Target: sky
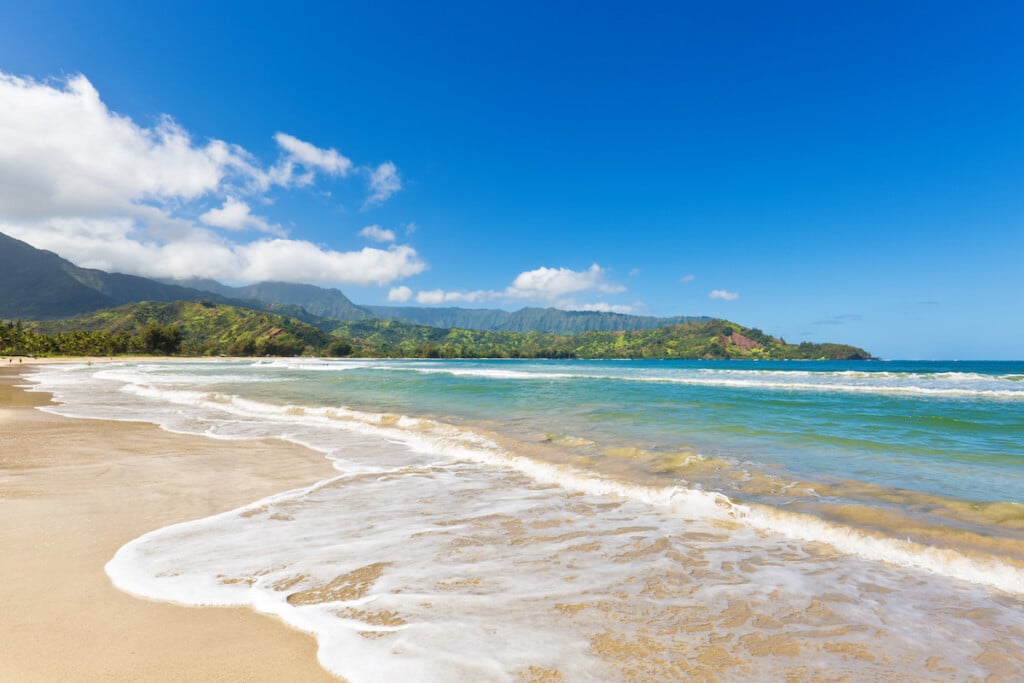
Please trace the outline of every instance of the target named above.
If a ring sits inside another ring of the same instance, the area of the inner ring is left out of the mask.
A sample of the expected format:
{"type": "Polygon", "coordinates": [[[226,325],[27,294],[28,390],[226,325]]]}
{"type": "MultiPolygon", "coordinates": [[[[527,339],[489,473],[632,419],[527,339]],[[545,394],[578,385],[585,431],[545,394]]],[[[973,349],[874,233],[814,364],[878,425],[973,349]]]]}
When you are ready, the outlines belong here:
{"type": "Polygon", "coordinates": [[[851,343],[889,359],[1024,359],[1024,11],[1018,3],[872,2],[642,2],[624,3],[466,2],[231,3],[0,2],[0,231],[59,254],[79,265],[162,278],[204,277],[234,284],[276,279],[338,288],[356,303],[505,308],[543,306],[660,316],[705,315],[726,318],[787,339],[851,343]]]}

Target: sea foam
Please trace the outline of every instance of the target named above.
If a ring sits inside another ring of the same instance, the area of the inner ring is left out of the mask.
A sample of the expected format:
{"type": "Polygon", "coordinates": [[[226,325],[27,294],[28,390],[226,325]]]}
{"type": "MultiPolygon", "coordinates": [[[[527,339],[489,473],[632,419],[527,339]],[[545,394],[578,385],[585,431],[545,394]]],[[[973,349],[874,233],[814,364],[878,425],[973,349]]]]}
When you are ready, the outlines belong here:
{"type": "MultiPolygon", "coordinates": [[[[737,661],[749,660],[751,644],[766,636],[756,623],[778,623],[833,674],[865,678],[921,672],[938,648],[933,638],[979,643],[1009,640],[1024,627],[1020,610],[989,589],[1024,594],[1020,569],[997,561],[871,534],[815,517],[735,501],[720,493],[677,484],[649,485],[518,453],[473,428],[421,417],[324,405],[278,404],[218,389],[224,376],[241,386],[231,366],[217,381],[195,379],[159,365],[141,369],[130,366],[101,370],[43,371],[35,380],[65,403],[49,410],[85,417],[149,420],[171,430],[225,438],[279,437],[325,452],[340,474],[309,487],[281,493],[229,512],[153,531],[122,547],[106,567],[115,585],[139,596],[194,605],[249,605],[316,635],[323,666],[350,680],[512,680],[549,669],[570,680],[615,680],[632,661],[650,665],[671,650],[693,663],[712,637],[737,661]],[[877,634],[869,641],[874,663],[841,655],[862,646],[857,632],[877,634]],[[833,635],[835,622],[855,626],[850,635],[833,635]],[[981,621],[967,616],[980,606],[988,616],[981,621]],[[818,543],[837,550],[823,554],[818,543]]],[[[975,645],[943,653],[946,663],[967,676],[983,676],[975,645]]],[[[801,664],[802,658],[779,654],[746,673],[774,676],[801,664]]],[[[741,663],[729,678],[743,679],[741,663]]],[[[304,367],[289,363],[271,372],[304,367]]],[[[215,377],[223,367],[204,366],[215,377]]]]}

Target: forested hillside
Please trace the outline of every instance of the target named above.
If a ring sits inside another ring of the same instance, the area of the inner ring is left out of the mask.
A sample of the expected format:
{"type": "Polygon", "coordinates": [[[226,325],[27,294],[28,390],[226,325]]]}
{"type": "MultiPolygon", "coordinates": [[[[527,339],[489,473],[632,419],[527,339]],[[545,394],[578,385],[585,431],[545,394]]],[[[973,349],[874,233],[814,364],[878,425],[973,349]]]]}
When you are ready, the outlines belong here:
{"type": "MultiPolygon", "coordinates": [[[[104,311],[82,318],[32,323],[26,329],[36,333],[35,348],[23,349],[25,353],[47,354],[52,353],[111,355],[130,353],[157,353],[196,356],[222,355],[256,356],[269,355],[292,356],[313,353],[324,348],[330,341],[327,335],[314,326],[279,314],[205,302],[144,303],[104,311]],[[52,343],[46,344],[47,337],[52,337],[52,343]]],[[[15,352],[9,347],[4,353],[15,352]]],[[[0,350],[4,344],[0,337],[0,350]]]]}
{"type": "Polygon", "coordinates": [[[683,316],[663,318],[594,311],[569,311],[552,308],[526,308],[513,312],[496,309],[470,309],[454,307],[439,308],[413,307],[368,306],[364,307],[380,318],[399,320],[436,327],[479,330],[525,332],[531,331],[561,334],[573,334],[590,331],[644,330],[690,322],[707,321],[711,318],[683,316]]]}
{"type": "Polygon", "coordinates": [[[107,355],[138,353],[259,356],[266,355],[301,355],[475,358],[868,358],[867,352],[854,347],[832,344],[788,344],[756,330],[721,320],[688,317],[658,318],[589,311],[566,311],[550,308],[527,308],[514,312],[492,309],[390,307],[358,307],[336,289],[268,281],[244,287],[230,287],[211,280],[192,280],[187,287],[134,276],[81,268],[56,255],[0,233],[0,321],[0,354],[107,355]]]}
{"type": "Polygon", "coordinates": [[[650,330],[618,331],[594,331],[573,335],[561,335],[537,332],[503,332],[437,328],[394,321],[370,320],[340,324],[331,334],[351,345],[353,354],[368,356],[465,358],[480,357],[507,358],[568,358],[591,359],[633,358],[668,359],[869,359],[871,355],[862,349],[846,345],[805,343],[793,345],[755,330],[722,320],[684,323],[650,330]]]}
{"type": "Polygon", "coordinates": [[[192,356],[229,355],[326,356],[456,358],[519,358],[784,359],[869,359],[868,352],[844,344],[788,344],[760,331],[722,320],[686,323],[649,330],[627,331],[592,331],[570,336],[536,332],[510,332],[439,328],[379,319],[336,323],[330,332],[287,316],[209,302],[141,303],[109,310],[70,320],[0,324],[0,354],[109,355],[132,353],[178,354],[192,356]]]}
{"type": "Polygon", "coordinates": [[[225,285],[213,280],[197,280],[178,281],[177,284],[200,290],[207,291],[237,300],[250,301],[265,305],[280,305],[300,307],[315,317],[342,320],[358,320],[371,318],[375,315],[365,308],[356,305],[337,289],[320,287],[313,285],[278,282],[262,282],[251,285],[235,287],[225,285]]]}

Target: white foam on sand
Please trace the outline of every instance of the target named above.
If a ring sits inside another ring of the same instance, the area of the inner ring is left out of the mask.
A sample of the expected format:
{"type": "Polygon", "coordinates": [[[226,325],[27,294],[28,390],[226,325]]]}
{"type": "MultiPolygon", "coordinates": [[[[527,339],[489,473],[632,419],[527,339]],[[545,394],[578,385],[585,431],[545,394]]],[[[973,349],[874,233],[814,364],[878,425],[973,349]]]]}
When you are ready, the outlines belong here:
{"type": "MultiPolygon", "coordinates": [[[[759,631],[753,621],[733,625],[722,617],[736,600],[757,607],[766,618],[782,620],[824,599],[840,621],[883,636],[872,641],[873,650],[913,675],[942,636],[976,644],[1024,627],[1024,616],[978,585],[1023,593],[1020,570],[887,539],[878,539],[818,519],[735,503],[720,494],[677,486],[651,487],[516,455],[471,431],[428,420],[337,407],[280,405],[148,379],[130,367],[93,374],[59,370],[41,372],[35,381],[66,403],[48,410],[83,417],[148,420],[173,430],[224,438],[280,437],[318,449],[331,458],[340,475],[307,488],[284,492],[230,512],[153,531],[122,547],[106,567],[115,586],[139,596],[191,605],[249,605],[317,636],[322,665],[349,680],[513,681],[531,666],[554,668],[568,680],[609,680],[622,675],[594,646],[595,639],[610,633],[624,642],[644,636],[656,644],[700,647],[718,626],[739,638],[759,631]],[[679,631],[678,613],[698,614],[711,625],[705,630],[679,631]],[[980,604],[993,615],[983,624],[962,615],[980,604]],[[824,555],[807,541],[826,543],[843,554],[824,555]],[[674,626],[655,629],[661,618],[674,626]]],[[[821,663],[834,673],[871,677],[866,663],[820,654],[821,663]]],[[[977,645],[944,655],[964,675],[980,674],[977,645]]],[[[814,620],[788,627],[814,643],[824,638],[814,620]]],[[[757,670],[778,675],[793,661],[782,657],[757,670]]]]}

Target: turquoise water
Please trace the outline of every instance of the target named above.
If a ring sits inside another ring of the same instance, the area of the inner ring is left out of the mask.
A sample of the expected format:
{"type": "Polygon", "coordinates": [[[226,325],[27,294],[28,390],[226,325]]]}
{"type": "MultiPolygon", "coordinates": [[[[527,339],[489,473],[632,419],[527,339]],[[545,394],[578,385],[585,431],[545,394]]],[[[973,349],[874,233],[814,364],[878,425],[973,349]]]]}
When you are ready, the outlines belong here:
{"type": "MultiPolygon", "coordinates": [[[[587,452],[600,453],[602,448],[631,446],[656,451],[697,450],[701,455],[781,469],[791,477],[821,481],[853,480],[973,501],[1023,501],[1024,485],[1024,362],[815,362],[575,361],[393,361],[330,364],[315,369],[270,362],[263,369],[282,382],[261,398],[320,405],[346,404],[362,410],[411,414],[464,423],[487,421],[515,434],[541,433],[575,435],[596,442],[587,452]]],[[[230,393],[244,389],[228,382],[219,388],[230,393]]]]}
{"type": "Polygon", "coordinates": [[[307,360],[164,362],[44,369],[33,380],[64,403],[54,411],[81,417],[148,420],[171,430],[224,438],[279,437],[322,451],[339,473],[336,478],[223,515],[153,532],[124,547],[107,568],[116,585],[140,595],[190,604],[247,604],[317,634],[323,665],[351,680],[523,680],[546,673],[570,680],[773,679],[821,670],[868,680],[1015,678],[1024,670],[1024,362],[775,362],[307,360]]]}

